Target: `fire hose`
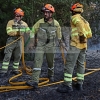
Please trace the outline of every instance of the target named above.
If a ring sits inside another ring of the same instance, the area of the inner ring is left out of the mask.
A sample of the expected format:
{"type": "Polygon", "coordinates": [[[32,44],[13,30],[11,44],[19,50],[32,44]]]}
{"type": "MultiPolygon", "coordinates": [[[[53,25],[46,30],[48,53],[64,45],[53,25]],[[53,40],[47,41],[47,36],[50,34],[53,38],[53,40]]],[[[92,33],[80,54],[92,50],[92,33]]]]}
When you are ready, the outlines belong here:
{"type": "MultiPolygon", "coordinates": [[[[5,47],[10,45],[18,40],[22,38],[22,65],[23,65],[19,70],[20,73],[19,74],[14,76],[9,79],[9,84],[11,85],[5,86],[0,86],[0,92],[5,92],[14,90],[18,90],[31,89],[35,87],[28,86],[24,83],[26,83],[26,81],[18,82],[13,82],[14,79],[20,77],[22,74],[24,69],[28,75],[29,75],[33,74],[30,72],[32,71],[31,67],[27,66],[26,65],[24,59],[24,40],[23,36],[20,36],[20,37],[11,43],[1,48],[0,49],[6,48],[5,47]]],[[[43,81],[39,83],[38,86],[40,87],[49,86],[57,84],[64,82],[63,80],[61,81],[56,82],[52,83],[48,83],[49,81],[49,79],[47,78],[40,78],[39,80],[43,81]]],[[[90,69],[93,70],[84,74],[85,76],[93,73],[100,70],[100,68],[96,68],[98,69],[92,69],[94,70],[90,69]]],[[[62,50],[63,49],[65,48],[61,48],[61,50],[62,53],[64,53],[64,50],[62,50]]],[[[63,56],[65,55],[63,54],[62,55],[64,61],[65,58],[63,56]]],[[[74,77],[73,80],[76,80],[76,77],[74,77]]],[[[64,63],[65,65],[65,60],[64,63]]]]}

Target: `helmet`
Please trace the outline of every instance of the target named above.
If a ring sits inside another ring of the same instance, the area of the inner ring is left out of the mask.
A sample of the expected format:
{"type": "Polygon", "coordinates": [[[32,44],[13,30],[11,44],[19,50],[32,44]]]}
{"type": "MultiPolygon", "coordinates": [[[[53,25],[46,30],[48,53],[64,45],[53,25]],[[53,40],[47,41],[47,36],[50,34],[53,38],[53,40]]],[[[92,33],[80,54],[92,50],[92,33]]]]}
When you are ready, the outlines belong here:
{"type": "Polygon", "coordinates": [[[83,10],[83,5],[79,3],[75,3],[73,6],[72,4],[71,11],[77,12],[81,12],[82,14],[83,10]]]}
{"type": "Polygon", "coordinates": [[[24,16],[24,11],[20,8],[16,9],[15,9],[14,13],[17,14],[21,15],[19,16],[24,16]]]}
{"type": "Polygon", "coordinates": [[[46,4],[42,9],[42,11],[50,11],[54,13],[55,11],[54,7],[50,4],[46,4]]]}

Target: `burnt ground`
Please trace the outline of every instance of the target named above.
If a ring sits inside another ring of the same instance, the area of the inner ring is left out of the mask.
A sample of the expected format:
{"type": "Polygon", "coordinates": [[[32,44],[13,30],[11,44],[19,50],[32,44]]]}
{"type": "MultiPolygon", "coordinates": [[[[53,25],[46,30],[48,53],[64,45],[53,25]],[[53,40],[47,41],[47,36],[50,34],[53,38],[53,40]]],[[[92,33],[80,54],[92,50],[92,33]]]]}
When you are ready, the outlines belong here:
{"type": "MultiPolygon", "coordinates": [[[[60,84],[50,86],[42,87],[35,91],[28,89],[30,90],[17,90],[6,92],[0,93],[0,100],[100,100],[100,71],[98,71],[94,73],[86,76],[85,77],[84,86],[83,84],[84,91],[82,92],[78,91],[74,89],[74,91],[73,92],[69,94],[65,93],[58,93],[56,90],[56,89],[59,85],[60,84]]],[[[100,52],[94,51],[88,51],[87,54],[86,58],[87,62],[87,68],[99,68],[100,66],[100,52]]],[[[63,80],[63,67],[64,69],[62,58],[61,60],[61,56],[60,58],[56,59],[58,58],[55,59],[55,81],[58,81],[63,80]]],[[[42,72],[40,76],[41,77],[45,77],[47,74],[47,64],[45,60],[42,67],[42,72]]],[[[9,85],[8,80],[12,75],[13,77],[13,74],[10,74],[10,75],[4,78],[1,78],[0,85],[9,85]]],[[[22,81],[30,79],[30,76],[25,74],[25,72],[22,76],[17,79],[17,81],[22,81]]],[[[27,63],[26,61],[26,65],[33,67],[31,66],[33,66],[33,62],[28,61],[27,63]]],[[[87,69],[86,72],[88,72],[87,69]]]]}

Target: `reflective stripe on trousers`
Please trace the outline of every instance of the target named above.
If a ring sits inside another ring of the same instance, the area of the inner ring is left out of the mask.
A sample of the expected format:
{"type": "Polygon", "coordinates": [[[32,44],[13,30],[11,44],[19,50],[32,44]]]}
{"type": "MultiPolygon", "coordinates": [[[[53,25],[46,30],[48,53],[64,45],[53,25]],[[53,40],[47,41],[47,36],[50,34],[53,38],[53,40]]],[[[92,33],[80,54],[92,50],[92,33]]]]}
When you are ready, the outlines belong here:
{"type": "Polygon", "coordinates": [[[71,79],[72,80],[71,76],[72,77],[75,65],[78,67],[76,67],[77,69],[76,70],[77,76],[77,80],[82,82],[79,83],[83,83],[84,77],[85,68],[84,68],[85,54],[86,49],[79,49],[73,46],[70,46],[69,50],[68,50],[66,58],[66,62],[67,62],[64,69],[64,74],[65,72],[64,77],[64,81],[66,84],[70,84],[72,83],[71,79]],[[76,64],[77,62],[77,65],[76,64]]]}
{"type": "Polygon", "coordinates": [[[84,74],[77,73],[77,80],[84,80],[84,74]]]}
{"type": "Polygon", "coordinates": [[[17,63],[14,62],[13,65],[14,70],[18,70],[19,66],[19,62],[17,63]]]}
{"type": "Polygon", "coordinates": [[[6,73],[8,70],[9,62],[3,62],[2,65],[2,72],[6,73]]]}
{"type": "Polygon", "coordinates": [[[72,81],[72,74],[70,74],[64,73],[64,81],[68,81],[66,82],[71,81],[72,81]]]}
{"type": "Polygon", "coordinates": [[[40,69],[42,68],[33,68],[33,70],[38,71],[42,70],[40,69]]]}

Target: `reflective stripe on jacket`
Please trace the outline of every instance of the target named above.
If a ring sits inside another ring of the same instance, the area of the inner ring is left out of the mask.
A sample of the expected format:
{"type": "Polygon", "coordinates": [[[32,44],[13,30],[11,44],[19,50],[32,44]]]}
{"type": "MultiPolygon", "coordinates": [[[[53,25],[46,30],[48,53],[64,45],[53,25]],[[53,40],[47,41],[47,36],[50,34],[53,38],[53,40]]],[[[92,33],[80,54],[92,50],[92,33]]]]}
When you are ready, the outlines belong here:
{"type": "Polygon", "coordinates": [[[11,20],[7,23],[6,30],[8,35],[12,36],[16,36],[18,31],[22,33],[26,33],[24,32],[29,33],[30,31],[30,29],[27,24],[23,21],[20,22],[20,24],[15,24],[17,23],[13,20],[11,20]]]}
{"type": "Polygon", "coordinates": [[[87,43],[80,43],[79,38],[79,36],[85,35],[83,36],[85,37],[87,42],[87,38],[93,37],[92,36],[92,34],[91,29],[88,22],[79,14],[75,14],[77,15],[73,15],[71,18],[71,45],[74,46],[75,46],[80,49],[87,48],[87,43]]]}
{"type": "MultiPolygon", "coordinates": [[[[35,33],[36,35],[40,27],[40,23],[45,23],[44,20],[44,18],[41,19],[35,23],[33,27],[32,28],[32,32],[31,37],[34,37],[35,33]]],[[[58,39],[61,39],[62,38],[61,29],[61,28],[57,20],[54,19],[54,26],[55,26],[57,30],[56,31],[56,35],[58,39]]]]}

